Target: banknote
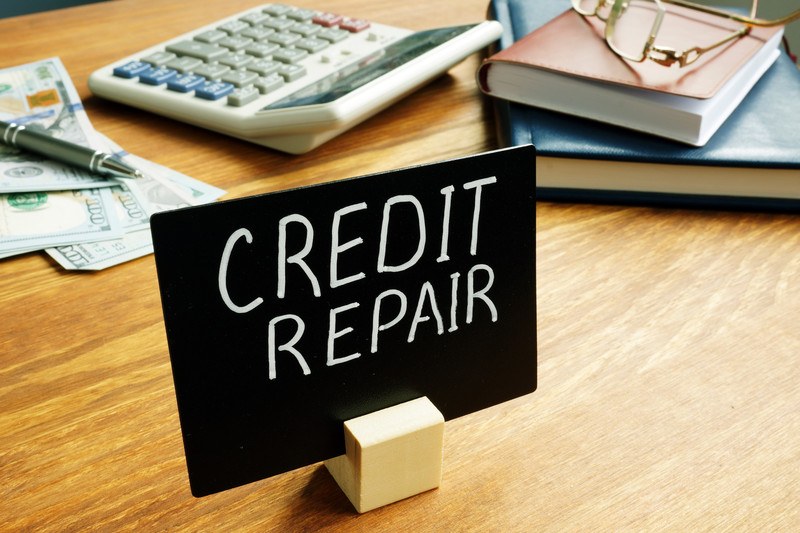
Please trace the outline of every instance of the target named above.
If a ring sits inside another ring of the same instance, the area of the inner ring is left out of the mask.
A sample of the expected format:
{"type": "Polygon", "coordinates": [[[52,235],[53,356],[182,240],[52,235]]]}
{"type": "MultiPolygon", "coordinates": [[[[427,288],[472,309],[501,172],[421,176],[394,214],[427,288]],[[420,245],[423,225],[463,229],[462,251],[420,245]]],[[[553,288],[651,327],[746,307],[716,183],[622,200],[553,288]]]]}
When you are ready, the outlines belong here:
{"type": "Polygon", "coordinates": [[[139,188],[137,183],[131,180],[124,180],[128,183],[119,183],[109,188],[113,199],[113,203],[117,216],[120,221],[125,232],[135,231],[141,229],[145,229],[149,228],[149,221],[151,209],[144,199],[143,193],[139,188]]]}
{"type": "Polygon", "coordinates": [[[49,160],[41,156],[0,145],[0,258],[43,249],[65,268],[98,270],[153,252],[148,224],[153,213],[215,201],[225,192],[163,166],[128,153],[115,142],[95,130],[63,65],[57,57],[0,70],[0,120],[10,120],[59,138],[115,155],[141,171],[145,177],[134,180],[105,178],[49,160]]]}
{"type": "MultiPolygon", "coordinates": [[[[136,180],[127,180],[128,191],[139,189],[138,196],[127,200],[132,202],[129,206],[136,213],[134,201],[142,201],[149,214],[166,210],[208,203],[216,200],[224,194],[223,190],[204,183],[169,168],[124,152],[117,145],[109,145],[115,154],[143,172],[144,177],[136,180]]],[[[153,252],[151,236],[149,229],[140,229],[150,224],[131,224],[121,238],[105,241],[47,248],[46,252],[66,270],[102,270],[149,254],[153,252]]],[[[125,194],[118,194],[117,199],[125,199],[125,194]]],[[[128,214],[128,220],[135,219],[128,214]]],[[[126,219],[123,212],[121,218],[126,219]]]]}
{"type": "MultiPolygon", "coordinates": [[[[77,144],[99,148],[100,140],[95,137],[93,128],[76,91],[61,61],[57,57],[0,70],[0,120],[17,122],[31,129],[37,129],[51,135],[77,144]]],[[[110,182],[86,171],[70,167],[29,152],[23,152],[11,147],[0,145],[0,193],[10,193],[44,191],[57,191],[111,186],[110,182]]]]}
{"type": "MultiPolygon", "coordinates": [[[[29,155],[25,161],[2,160],[3,155],[0,151],[0,193],[32,192],[39,191],[57,191],[90,188],[107,187],[113,186],[111,181],[93,176],[82,170],[66,166],[29,155]]],[[[6,149],[4,146],[0,146],[0,150],[6,149]]]]}
{"type": "Polygon", "coordinates": [[[115,209],[113,197],[109,189],[86,189],[76,191],[15,193],[0,195],[0,253],[56,246],[73,243],[105,240],[120,237],[124,231],[115,209]]]}
{"type": "Polygon", "coordinates": [[[154,162],[129,153],[108,137],[99,132],[95,132],[99,143],[102,143],[104,151],[120,158],[127,163],[143,172],[144,177],[135,181],[145,196],[147,202],[153,209],[152,213],[184,207],[209,203],[220,198],[225,191],[154,162]]]}
{"type": "Polygon", "coordinates": [[[69,245],[48,249],[47,253],[64,268],[68,270],[101,270],[153,253],[153,248],[151,236],[149,229],[128,232],[122,238],[98,242],[69,245]]]}

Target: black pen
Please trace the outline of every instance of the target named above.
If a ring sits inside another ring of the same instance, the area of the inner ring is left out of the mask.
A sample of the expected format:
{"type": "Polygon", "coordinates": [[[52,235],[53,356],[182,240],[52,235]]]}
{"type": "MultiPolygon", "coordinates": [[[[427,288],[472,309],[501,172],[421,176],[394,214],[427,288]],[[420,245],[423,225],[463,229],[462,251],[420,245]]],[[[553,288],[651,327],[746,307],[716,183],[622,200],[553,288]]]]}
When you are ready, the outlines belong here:
{"type": "Polygon", "coordinates": [[[102,175],[127,178],[138,178],[143,176],[139,170],[133,168],[115,156],[59,139],[21,125],[0,121],[0,141],[4,144],[33,152],[69,165],[102,175]]]}

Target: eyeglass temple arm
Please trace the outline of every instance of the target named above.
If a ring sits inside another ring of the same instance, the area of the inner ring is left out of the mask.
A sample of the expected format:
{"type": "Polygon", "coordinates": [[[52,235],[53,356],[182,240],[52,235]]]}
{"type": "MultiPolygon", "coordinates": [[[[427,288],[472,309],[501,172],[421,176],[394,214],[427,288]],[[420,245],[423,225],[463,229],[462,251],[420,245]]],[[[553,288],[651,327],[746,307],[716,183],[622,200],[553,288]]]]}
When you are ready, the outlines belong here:
{"type": "Polygon", "coordinates": [[[687,0],[661,0],[665,3],[686,7],[710,14],[719,16],[742,23],[755,26],[765,27],[783,25],[793,22],[800,19],[800,9],[794,11],[778,19],[768,20],[755,17],[757,8],[758,0],[754,1],[750,16],[743,16],[723,10],[708,6],[701,5],[687,0]]]}
{"type": "Polygon", "coordinates": [[[647,57],[651,60],[666,67],[672,66],[675,62],[679,63],[680,67],[684,67],[696,61],[703,54],[711,50],[750,33],[750,27],[745,26],[739,30],[734,32],[715,43],[705,47],[695,47],[681,51],[669,47],[654,45],[651,47],[647,57]]]}

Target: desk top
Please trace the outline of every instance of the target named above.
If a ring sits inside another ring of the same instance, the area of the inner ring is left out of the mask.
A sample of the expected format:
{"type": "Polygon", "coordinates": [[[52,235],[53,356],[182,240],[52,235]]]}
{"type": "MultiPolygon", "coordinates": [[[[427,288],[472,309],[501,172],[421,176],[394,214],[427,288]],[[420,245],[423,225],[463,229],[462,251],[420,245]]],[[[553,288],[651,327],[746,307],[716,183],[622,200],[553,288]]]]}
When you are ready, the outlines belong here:
{"type": "MultiPolygon", "coordinates": [[[[442,487],[359,517],[321,464],[199,499],[190,495],[152,255],[91,275],[64,272],[42,253],[0,261],[0,295],[3,323],[0,339],[0,520],[8,530],[162,529],[215,530],[393,530],[440,531],[719,529],[796,530],[800,522],[800,333],[800,219],[789,216],[539,204],[537,217],[539,365],[538,392],[446,423],[442,487]]],[[[91,97],[85,81],[92,70],[130,52],[259,3],[252,0],[120,0],[0,21],[4,44],[0,68],[59,55],[73,78],[95,127],[132,152],[227,190],[232,198],[481,152],[496,147],[490,107],[477,93],[473,79],[477,56],[376,117],[304,156],[290,156],[91,97]]],[[[414,29],[483,18],[485,0],[421,2],[318,0],[312,5],[414,29]]]]}

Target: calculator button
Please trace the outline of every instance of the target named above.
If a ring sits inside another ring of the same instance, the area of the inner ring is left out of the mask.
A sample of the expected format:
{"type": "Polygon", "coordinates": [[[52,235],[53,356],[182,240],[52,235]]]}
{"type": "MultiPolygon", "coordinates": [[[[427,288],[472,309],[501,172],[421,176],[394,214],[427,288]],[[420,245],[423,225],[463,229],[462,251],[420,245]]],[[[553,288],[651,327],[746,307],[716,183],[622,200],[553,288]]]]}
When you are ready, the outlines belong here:
{"type": "Polygon", "coordinates": [[[228,34],[222,31],[216,30],[208,30],[198,34],[194,36],[194,40],[195,40],[211,44],[211,43],[215,43],[229,36],[228,34]]]}
{"type": "Polygon", "coordinates": [[[176,43],[171,44],[166,47],[167,51],[175,53],[179,55],[184,55],[198,58],[207,61],[215,59],[229,53],[226,48],[221,47],[210,44],[197,41],[181,41],[176,43]]]}
{"type": "Polygon", "coordinates": [[[206,82],[206,79],[200,76],[193,74],[179,74],[179,75],[167,82],[167,88],[177,92],[187,93],[196,89],[206,82]]]}
{"type": "Polygon", "coordinates": [[[328,47],[330,43],[326,40],[310,37],[299,40],[296,44],[295,42],[295,47],[308,51],[310,53],[315,53],[320,51],[328,47]]]}
{"type": "Polygon", "coordinates": [[[283,64],[278,69],[278,73],[284,78],[286,82],[291,82],[296,80],[304,76],[307,72],[304,66],[294,64],[283,64]]]}
{"type": "Polygon", "coordinates": [[[308,23],[299,23],[292,25],[289,29],[290,32],[299,34],[305,37],[309,37],[320,31],[322,28],[320,25],[308,23]]]}
{"type": "Polygon", "coordinates": [[[279,32],[281,33],[275,33],[267,37],[267,40],[270,42],[276,43],[282,46],[289,46],[301,39],[301,36],[297,34],[279,32]]]}
{"type": "Polygon", "coordinates": [[[239,20],[233,20],[221,25],[217,27],[217,29],[226,33],[229,35],[235,35],[250,27],[250,25],[243,21],[239,20]]]}
{"type": "Polygon", "coordinates": [[[165,83],[177,75],[177,71],[164,67],[153,67],[140,74],[139,79],[140,82],[150,85],[160,85],[165,83]]]}
{"type": "Polygon", "coordinates": [[[145,62],[149,63],[154,66],[161,66],[176,58],[176,55],[170,52],[163,51],[159,51],[149,55],[141,59],[144,63],[145,62]]]}
{"type": "Polygon", "coordinates": [[[336,28],[325,28],[315,35],[316,38],[324,39],[332,43],[336,43],[341,41],[347,38],[350,34],[349,32],[336,28]]]}
{"type": "Polygon", "coordinates": [[[217,100],[229,94],[234,90],[234,86],[230,83],[224,82],[205,82],[203,85],[196,89],[194,96],[208,100],[217,100]]]}
{"type": "Polygon", "coordinates": [[[276,72],[266,76],[260,77],[253,85],[262,93],[266,94],[279,88],[285,84],[284,78],[276,72]]]}
{"type": "Polygon", "coordinates": [[[113,69],[113,75],[118,77],[130,79],[138,76],[142,73],[153,67],[148,63],[140,61],[132,61],[113,69]]]}
{"type": "Polygon", "coordinates": [[[279,67],[283,64],[276,61],[265,59],[257,59],[247,65],[247,69],[263,76],[271,74],[277,72],[279,67]]]}
{"type": "Polygon", "coordinates": [[[312,19],[318,12],[308,9],[296,8],[284,14],[286,17],[294,20],[301,21],[308,21],[312,19]]]}
{"type": "Polygon", "coordinates": [[[252,26],[256,26],[265,20],[269,18],[269,15],[262,12],[254,12],[243,16],[238,19],[247,23],[252,26]]]}
{"type": "Polygon", "coordinates": [[[220,77],[221,81],[230,83],[237,87],[241,87],[252,84],[254,82],[258,79],[258,74],[250,71],[234,70],[236,71],[231,71],[220,77]]]}
{"type": "Polygon", "coordinates": [[[241,68],[246,65],[253,60],[253,56],[250,56],[246,54],[236,52],[238,53],[231,53],[225,56],[219,57],[219,62],[224,65],[235,68],[241,68]]]}
{"type": "Polygon", "coordinates": [[[289,6],[281,4],[271,4],[263,8],[263,12],[268,13],[272,15],[278,16],[286,14],[292,10],[293,8],[289,6]]]}
{"type": "Polygon", "coordinates": [[[205,77],[209,79],[217,79],[231,69],[229,66],[220,64],[204,64],[194,69],[194,74],[200,75],[205,77]]]}
{"type": "Polygon", "coordinates": [[[275,33],[274,29],[261,26],[255,26],[257,27],[252,27],[245,30],[241,33],[242,36],[251,38],[257,41],[265,40],[270,34],[275,33]]]}
{"type": "Polygon", "coordinates": [[[252,86],[249,86],[236,89],[229,94],[227,101],[228,105],[237,106],[243,106],[257,99],[260,94],[258,89],[252,86]]]}
{"type": "Polygon", "coordinates": [[[270,17],[261,24],[265,27],[271,28],[280,31],[284,31],[286,30],[295,24],[295,21],[289,19],[281,18],[274,18],[270,17]]]}
{"type": "Polygon", "coordinates": [[[262,58],[270,55],[279,49],[279,45],[272,43],[254,43],[247,46],[243,51],[247,54],[262,58]]]}
{"type": "Polygon", "coordinates": [[[272,59],[285,63],[296,63],[308,56],[308,52],[301,48],[281,48],[272,54],[272,59]]]}
{"type": "Polygon", "coordinates": [[[334,13],[327,12],[323,13],[320,13],[313,17],[312,20],[313,22],[322,26],[328,27],[332,27],[338,25],[342,21],[344,17],[334,13]]]}
{"type": "Polygon", "coordinates": [[[365,30],[370,27],[370,22],[366,20],[360,19],[346,18],[339,23],[339,28],[353,33],[357,33],[365,30]]]}
{"type": "Polygon", "coordinates": [[[248,45],[254,42],[252,39],[246,37],[238,36],[234,36],[232,37],[227,37],[224,39],[220,40],[217,44],[226,48],[233,51],[240,51],[248,45]]]}
{"type": "Polygon", "coordinates": [[[191,71],[201,65],[202,65],[202,61],[196,58],[185,56],[184,57],[180,57],[170,61],[165,65],[168,67],[176,70],[179,72],[186,72],[191,71]]]}

